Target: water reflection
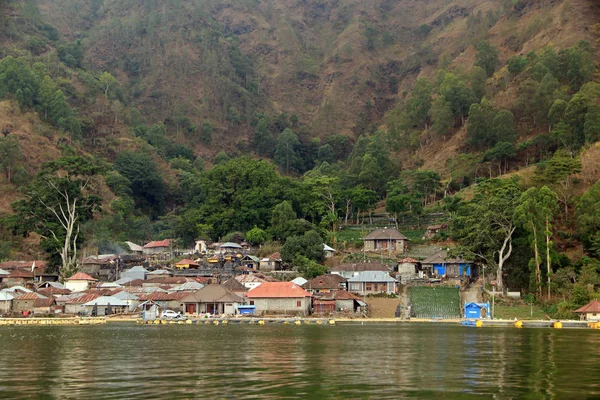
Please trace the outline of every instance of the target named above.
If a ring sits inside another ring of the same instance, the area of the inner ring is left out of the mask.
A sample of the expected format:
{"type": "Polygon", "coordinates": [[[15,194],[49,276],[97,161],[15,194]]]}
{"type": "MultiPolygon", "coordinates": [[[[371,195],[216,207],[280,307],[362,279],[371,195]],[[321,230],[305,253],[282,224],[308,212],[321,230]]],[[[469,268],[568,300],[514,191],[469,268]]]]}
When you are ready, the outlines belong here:
{"type": "Polygon", "coordinates": [[[0,329],[0,398],[63,397],[82,399],[165,398],[383,398],[413,397],[422,398],[488,397],[509,398],[592,398],[600,396],[599,376],[600,334],[591,330],[515,329],[486,328],[478,329],[455,326],[410,324],[404,325],[332,326],[152,326],[118,325],[79,327],[8,327],[0,329]]]}

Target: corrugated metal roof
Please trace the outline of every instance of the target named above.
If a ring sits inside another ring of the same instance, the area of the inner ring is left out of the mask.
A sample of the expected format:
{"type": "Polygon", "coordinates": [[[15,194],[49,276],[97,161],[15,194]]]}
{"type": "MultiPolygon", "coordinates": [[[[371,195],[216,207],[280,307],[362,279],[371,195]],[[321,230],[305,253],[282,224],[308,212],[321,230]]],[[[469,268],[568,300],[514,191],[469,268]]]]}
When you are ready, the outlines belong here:
{"type": "Polygon", "coordinates": [[[245,301],[242,298],[222,285],[216,284],[210,284],[195,292],[189,294],[181,300],[182,302],[195,303],[203,303],[207,302],[220,303],[241,303],[245,301]]]}
{"type": "Polygon", "coordinates": [[[395,228],[381,228],[373,231],[366,236],[363,240],[407,240],[409,239],[395,228]]]}
{"type": "Polygon", "coordinates": [[[170,245],[170,240],[168,239],[164,239],[166,240],[158,241],[152,241],[142,247],[144,248],[152,248],[169,247],[170,245]]]}
{"type": "Polygon", "coordinates": [[[345,263],[331,268],[331,271],[339,272],[344,271],[352,272],[371,271],[384,271],[389,272],[390,268],[386,265],[379,263],[345,263]]]}
{"type": "Polygon", "coordinates": [[[205,285],[195,281],[190,281],[174,287],[170,290],[175,291],[193,291],[198,290],[204,287],[205,285]]]}
{"type": "Polygon", "coordinates": [[[0,301],[8,301],[13,300],[15,296],[14,295],[13,293],[3,290],[1,291],[0,292],[0,301]]]}
{"type": "Polygon", "coordinates": [[[44,299],[48,297],[32,292],[28,292],[30,293],[25,293],[15,298],[14,300],[36,300],[40,298],[42,298],[44,299]]]}
{"type": "Polygon", "coordinates": [[[39,298],[35,301],[34,306],[35,307],[49,307],[55,304],[55,300],[52,296],[51,298],[39,298]]]}
{"type": "Polygon", "coordinates": [[[342,283],[348,281],[340,275],[334,274],[326,274],[314,278],[305,283],[302,287],[306,289],[339,289],[342,283]]]}
{"type": "Polygon", "coordinates": [[[94,278],[87,274],[83,272],[79,272],[66,279],[68,280],[67,281],[77,280],[92,281],[96,281],[98,280],[94,278]]]}
{"type": "Polygon", "coordinates": [[[348,282],[398,282],[389,275],[389,273],[382,271],[363,271],[352,277],[348,279],[348,282]]]}
{"type": "Polygon", "coordinates": [[[84,306],[108,306],[108,305],[120,307],[118,306],[128,306],[128,303],[125,301],[117,298],[113,296],[101,296],[89,301],[85,303],[84,306]]]}
{"type": "MultiPolygon", "coordinates": [[[[95,299],[102,296],[101,295],[100,293],[87,293],[82,296],[74,298],[72,298],[66,301],[66,304],[84,304],[95,299]]],[[[58,298],[57,301],[59,301],[58,298]]]]}

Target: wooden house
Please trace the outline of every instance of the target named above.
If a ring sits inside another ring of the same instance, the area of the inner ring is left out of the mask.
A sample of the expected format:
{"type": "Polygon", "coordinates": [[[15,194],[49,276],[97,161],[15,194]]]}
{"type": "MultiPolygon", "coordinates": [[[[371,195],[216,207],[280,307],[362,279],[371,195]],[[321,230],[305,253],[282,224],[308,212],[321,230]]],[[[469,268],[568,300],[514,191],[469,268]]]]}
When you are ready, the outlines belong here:
{"type": "Polygon", "coordinates": [[[407,237],[394,228],[380,228],[371,232],[363,239],[364,243],[364,250],[367,252],[399,253],[405,253],[409,248],[409,241],[407,237]]]}
{"type": "Polygon", "coordinates": [[[317,293],[327,293],[332,291],[345,290],[347,287],[347,279],[337,274],[326,274],[314,278],[308,281],[301,286],[310,293],[314,294],[317,293]]]}
{"type": "Polygon", "coordinates": [[[430,276],[445,277],[450,278],[467,279],[476,276],[472,263],[461,258],[449,258],[446,250],[440,250],[435,254],[422,261],[421,265],[424,271],[430,276]]]}
{"type": "Polygon", "coordinates": [[[267,272],[275,271],[277,270],[281,270],[282,261],[280,253],[276,252],[267,257],[260,260],[260,271],[267,272]]]}

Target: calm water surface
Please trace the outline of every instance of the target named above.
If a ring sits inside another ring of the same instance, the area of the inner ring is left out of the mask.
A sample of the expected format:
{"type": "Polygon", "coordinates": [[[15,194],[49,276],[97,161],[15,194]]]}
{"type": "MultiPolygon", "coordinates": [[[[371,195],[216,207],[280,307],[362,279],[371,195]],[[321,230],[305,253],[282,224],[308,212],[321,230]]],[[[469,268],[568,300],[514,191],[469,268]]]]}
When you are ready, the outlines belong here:
{"type": "Polygon", "coordinates": [[[600,331],[574,330],[487,328],[480,329],[432,324],[327,326],[268,325],[262,326],[235,325],[221,326],[149,326],[122,324],[111,324],[103,326],[61,327],[47,326],[34,327],[28,326],[2,327],[0,331],[0,398],[89,399],[274,398],[425,398],[449,399],[490,398],[550,398],[563,399],[600,398],[600,331]]]}

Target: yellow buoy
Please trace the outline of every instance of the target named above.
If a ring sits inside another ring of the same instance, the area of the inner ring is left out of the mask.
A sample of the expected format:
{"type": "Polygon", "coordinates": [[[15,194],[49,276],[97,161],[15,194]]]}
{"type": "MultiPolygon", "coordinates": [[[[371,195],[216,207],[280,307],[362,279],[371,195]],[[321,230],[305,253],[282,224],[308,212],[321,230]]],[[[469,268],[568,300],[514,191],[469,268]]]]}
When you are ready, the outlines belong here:
{"type": "Polygon", "coordinates": [[[223,326],[224,325],[227,325],[229,323],[227,322],[229,321],[226,320],[222,321],[223,326]]]}
{"type": "Polygon", "coordinates": [[[298,321],[295,321],[295,325],[301,325],[301,321],[300,320],[296,320],[298,321]]]}
{"type": "Polygon", "coordinates": [[[334,320],[329,320],[329,325],[335,325],[336,323],[336,321],[334,320]]]}
{"type": "Polygon", "coordinates": [[[219,321],[214,321],[213,324],[215,325],[219,325],[220,324],[219,321]]]}
{"type": "Polygon", "coordinates": [[[192,324],[192,320],[188,320],[190,319],[186,320],[186,324],[192,324]]]}
{"type": "Polygon", "coordinates": [[[322,321],[318,320],[316,323],[316,324],[321,325],[322,323],[322,321]]]}
{"type": "Polygon", "coordinates": [[[263,320],[261,320],[257,323],[260,325],[265,325],[265,321],[263,320]]]}
{"type": "Polygon", "coordinates": [[[556,329],[562,329],[563,325],[562,322],[558,321],[556,322],[554,322],[553,327],[556,329]]]}
{"type": "Polygon", "coordinates": [[[475,324],[476,327],[482,327],[483,325],[483,321],[479,320],[477,320],[475,324]]]}
{"type": "Polygon", "coordinates": [[[306,320],[305,323],[307,325],[309,325],[311,322],[308,320],[306,320]]]}
{"type": "Polygon", "coordinates": [[[514,326],[517,328],[522,328],[523,324],[523,322],[519,320],[518,320],[514,322],[514,326]]]}
{"type": "Polygon", "coordinates": [[[289,321],[284,321],[283,324],[288,325],[289,325],[289,321]]]}

